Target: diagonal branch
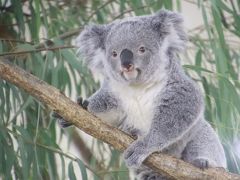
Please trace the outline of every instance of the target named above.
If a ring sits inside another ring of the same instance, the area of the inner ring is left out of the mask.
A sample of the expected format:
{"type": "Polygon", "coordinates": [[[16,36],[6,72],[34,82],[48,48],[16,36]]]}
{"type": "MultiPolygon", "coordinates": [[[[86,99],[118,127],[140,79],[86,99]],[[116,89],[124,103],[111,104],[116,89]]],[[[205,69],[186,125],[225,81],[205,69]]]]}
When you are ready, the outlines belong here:
{"type": "MultiPolygon", "coordinates": [[[[28,93],[33,96],[44,104],[48,106],[77,127],[83,131],[94,137],[99,139],[113,146],[116,150],[122,151],[126,149],[128,145],[132,143],[135,140],[123,132],[104,123],[102,121],[91,114],[84,110],[64,95],[57,89],[49,85],[45,82],[26,72],[20,68],[6,60],[0,59],[0,78],[1,78],[11,83],[24,90],[28,93]]],[[[192,180],[190,179],[212,180],[216,179],[221,180],[239,180],[240,176],[236,174],[229,173],[222,169],[216,168],[211,168],[207,170],[203,171],[181,160],[174,158],[170,156],[159,153],[152,153],[143,163],[157,172],[160,172],[171,177],[174,179],[183,180],[187,179],[192,180]]]]}

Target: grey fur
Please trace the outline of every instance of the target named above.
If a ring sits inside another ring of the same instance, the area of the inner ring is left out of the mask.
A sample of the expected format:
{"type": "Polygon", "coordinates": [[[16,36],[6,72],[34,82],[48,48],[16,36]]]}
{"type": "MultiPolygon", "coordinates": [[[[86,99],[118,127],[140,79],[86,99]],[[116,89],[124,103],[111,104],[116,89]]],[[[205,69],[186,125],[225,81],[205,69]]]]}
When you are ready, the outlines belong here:
{"type": "Polygon", "coordinates": [[[184,72],[176,55],[184,49],[187,38],[182,26],[183,19],[178,13],[162,10],[153,15],[134,17],[116,21],[110,24],[104,25],[96,25],[88,27],[83,31],[77,39],[77,43],[81,55],[85,58],[85,62],[91,70],[98,70],[104,77],[104,82],[96,93],[88,99],[89,103],[88,110],[92,113],[101,118],[110,124],[120,128],[124,131],[138,137],[124,152],[124,159],[128,167],[135,169],[136,176],[140,179],[166,179],[166,178],[153,172],[149,169],[144,167],[141,163],[152,153],[158,151],[166,153],[193,164],[201,168],[214,167],[226,167],[226,161],[223,148],[215,132],[204,118],[204,107],[203,96],[196,85],[184,72]],[[130,49],[133,53],[133,63],[135,68],[133,74],[125,74],[121,70],[121,60],[119,56],[123,49],[130,49]],[[139,46],[144,46],[146,50],[141,54],[138,50],[139,46]],[[112,51],[118,53],[117,57],[112,57],[112,51]]]}

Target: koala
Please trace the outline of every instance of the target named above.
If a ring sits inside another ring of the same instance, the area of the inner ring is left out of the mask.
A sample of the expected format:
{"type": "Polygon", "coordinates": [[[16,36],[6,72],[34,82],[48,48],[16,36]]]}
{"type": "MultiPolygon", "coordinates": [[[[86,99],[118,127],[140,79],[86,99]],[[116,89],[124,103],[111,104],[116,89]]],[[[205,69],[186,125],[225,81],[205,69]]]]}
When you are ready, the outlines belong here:
{"type": "Polygon", "coordinates": [[[217,135],[204,117],[204,104],[203,95],[193,80],[186,75],[180,63],[178,54],[184,50],[187,40],[187,36],[183,27],[183,19],[180,14],[165,10],[162,10],[152,15],[125,18],[105,25],[90,25],[85,28],[76,39],[76,43],[79,48],[79,54],[83,57],[84,61],[93,73],[100,73],[103,77],[100,89],[85,101],[87,110],[107,123],[118,128],[123,131],[138,138],[124,151],[123,155],[126,165],[134,171],[137,179],[148,180],[166,179],[168,178],[154,172],[143,165],[143,161],[153,152],[163,152],[192,164],[202,169],[210,167],[221,167],[226,168],[226,160],[223,148],[217,135]]]}

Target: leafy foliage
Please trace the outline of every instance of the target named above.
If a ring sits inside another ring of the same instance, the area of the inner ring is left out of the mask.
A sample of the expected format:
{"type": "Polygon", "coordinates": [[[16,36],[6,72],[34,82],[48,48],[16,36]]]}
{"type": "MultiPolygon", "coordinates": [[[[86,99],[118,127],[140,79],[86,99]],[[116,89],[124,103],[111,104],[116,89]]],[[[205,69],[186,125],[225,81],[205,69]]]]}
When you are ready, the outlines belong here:
{"type": "MultiPolygon", "coordinates": [[[[93,93],[97,88],[98,84],[76,55],[76,50],[72,45],[72,40],[80,31],[82,27],[90,22],[104,23],[130,15],[137,15],[148,14],[163,8],[181,11],[182,2],[194,4],[201,10],[203,22],[201,26],[189,31],[190,39],[189,47],[182,59],[189,60],[184,62],[186,71],[199,83],[205,92],[206,108],[206,117],[218,133],[224,146],[228,161],[228,167],[231,172],[240,173],[240,157],[236,153],[233,144],[239,137],[240,115],[240,99],[239,95],[240,85],[239,81],[240,53],[239,41],[240,33],[240,1],[233,1],[213,0],[209,1],[173,0],[109,0],[102,1],[92,0],[88,1],[84,0],[61,0],[57,1],[47,0],[21,0],[0,0],[0,56],[4,56],[34,75],[59,89],[68,96],[74,98],[78,95],[86,97],[93,93]]],[[[83,139],[82,134],[73,135],[74,127],[66,131],[61,130],[56,122],[50,115],[51,110],[21,90],[5,81],[0,79],[0,178],[5,179],[67,179],[78,179],[80,173],[83,180],[90,179],[129,179],[129,173],[122,161],[119,153],[107,145],[94,139],[91,146],[86,140],[78,149],[82,154],[82,158],[64,153],[61,145],[63,134],[68,135],[68,142],[72,139],[83,139]],[[84,145],[91,149],[87,154],[81,151],[84,145]],[[90,155],[89,160],[85,157],[90,155]]],[[[77,141],[72,141],[77,146],[77,141]]]]}

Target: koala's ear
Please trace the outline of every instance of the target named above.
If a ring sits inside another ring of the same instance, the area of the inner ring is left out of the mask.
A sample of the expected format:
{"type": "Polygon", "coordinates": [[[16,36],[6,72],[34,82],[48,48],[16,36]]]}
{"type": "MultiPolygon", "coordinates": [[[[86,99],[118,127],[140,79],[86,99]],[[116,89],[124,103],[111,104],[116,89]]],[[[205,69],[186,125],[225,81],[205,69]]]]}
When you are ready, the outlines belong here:
{"type": "Polygon", "coordinates": [[[152,28],[158,32],[159,32],[159,35],[162,40],[166,38],[168,39],[166,39],[168,42],[168,47],[170,50],[177,51],[177,52],[182,51],[185,49],[186,43],[188,39],[186,32],[184,31],[183,22],[183,18],[181,14],[174,12],[166,10],[161,10],[152,16],[151,24],[152,28]]]}
{"type": "Polygon", "coordinates": [[[78,54],[80,54],[83,58],[87,66],[93,71],[98,71],[102,69],[103,69],[103,65],[102,60],[104,58],[105,42],[106,37],[108,32],[110,28],[108,25],[87,25],[77,38],[76,40],[76,44],[78,47],[78,54]]]}

